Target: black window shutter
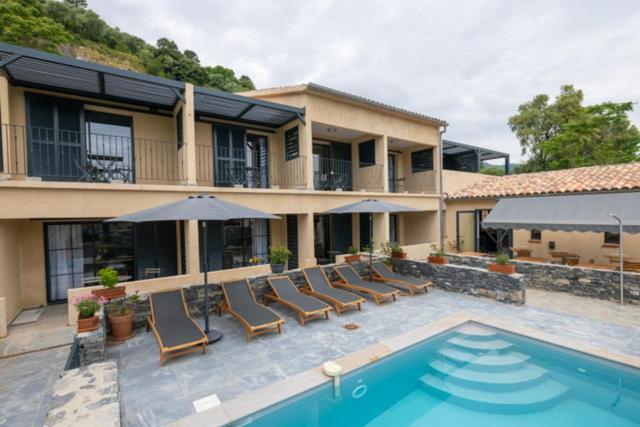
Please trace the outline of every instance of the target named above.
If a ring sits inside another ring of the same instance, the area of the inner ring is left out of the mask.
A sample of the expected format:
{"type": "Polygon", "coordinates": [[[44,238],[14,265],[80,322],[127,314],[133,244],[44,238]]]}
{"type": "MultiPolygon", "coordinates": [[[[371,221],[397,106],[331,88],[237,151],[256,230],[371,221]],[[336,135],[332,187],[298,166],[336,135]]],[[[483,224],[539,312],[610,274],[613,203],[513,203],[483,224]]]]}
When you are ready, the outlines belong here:
{"type": "Polygon", "coordinates": [[[298,126],[296,126],[287,130],[284,135],[285,143],[285,160],[291,160],[299,157],[300,153],[299,148],[299,131],[298,126]]]}
{"type": "Polygon", "coordinates": [[[176,136],[177,140],[177,145],[178,151],[184,145],[183,126],[183,111],[181,108],[180,110],[176,116],[176,128],[177,132],[176,136]]]}
{"type": "Polygon", "coordinates": [[[411,165],[412,173],[416,173],[433,170],[433,148],[426,149],[417,151],[411,153],[411,165]]]}
{"type": "Polygon", "coordinates": [[[292,254],[289,258],[288,263],[288,269],[294,269],[298,268],[299,264],[298,253],[298,220],[297,215],[286,215],[287,239],[287,246],[292,254]]]}
{"type": "Polygon", "coordinates": [[[370,166],[375,164],[375,140],[368,140],[358,144],[359,156],[359,167],[365,167],[370,166]]]}

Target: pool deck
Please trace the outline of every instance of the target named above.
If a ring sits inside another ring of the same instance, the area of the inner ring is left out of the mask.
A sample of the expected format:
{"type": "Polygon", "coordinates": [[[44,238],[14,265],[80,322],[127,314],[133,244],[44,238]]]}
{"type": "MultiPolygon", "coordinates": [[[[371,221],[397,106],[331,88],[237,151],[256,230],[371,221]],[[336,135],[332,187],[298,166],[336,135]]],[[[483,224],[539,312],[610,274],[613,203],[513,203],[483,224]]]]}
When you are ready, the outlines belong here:
{"type": "Polygon", "coordinates": [[[209,348],[206,355],[194,354],[170,361],[164,367],[160,367],[157,346],[151,333],[139,333],[132,341],[108,348],[108,357],[118,360],[123,407],[123,418],[126,426],[158,426],[167,424],[196,413],[192,402],[215,393],[223,403],[240,395],[318,367],[325,361],[337,359],[379,343],[384,340],[424,326],[458,313],[492,318],[621,354],[640,356],[640,328],[598,320],[541,307],[536,305],[515,307],[480,298],[434,290],[427,295],[401,297],[398,302],[376,306],[372,303],[365,304],[362,312],[351,312],[338,316],[332,315],[329,321],[317,320],[301,328],[289,310],[277,305],[271,306],[287,320],[282,334],[261,336],[248,343],[244,340],[244,332],[239,323],[229,316],[212,317],[215,327],[226,333],[223,340],[209,348]],[[350,332],[342,326],[346,323],[356,323],[361,327],[350,332]]]}
{"type": "MultiPolygon", "coordinates": [[[[620,307],[614,303],[540,291],[532,292],[528,305],[521,307],[510,306],[486,299],[434,290],[428,294],[412,297],[404,296],[394,303],[377,306],[370,302],[364,304],[362,312],[349,312],[339,316],[332,313],[328,321],[316,320],[301,328],[290,311],[276,304],[270,306],[286,319],[282,334],[261,336],[247,344],[240,323],[229,316],[212,317],[213,324],[225,334],[223,340],[209,347],[206,355],[195,353],[168,362],[160,367],[158,350],[153,334],[141,331],[129,342],[108,347],[107,357],[118,362],[123,421],[125,426],[156,426],[167,425],[196,413],[192,402],[215,393],[224,404],[263,386],[277,387],[284,379],[303,376],[311,369],[317,369],[324,361],[337,359],[381,343],[399,335],[435,324],[457,314],[473,317],[490,318],[570,341],[596,347],[622,355],[640,356],[640,306],[620,307]],[[342,326],[346,323],[357,323],[361,328],[349,332],[342,326]]],[[[50,400],[51,389],[66,360],[68,347],[21,355],[0,360],[0,426],[41,426],[50,400]]]]}

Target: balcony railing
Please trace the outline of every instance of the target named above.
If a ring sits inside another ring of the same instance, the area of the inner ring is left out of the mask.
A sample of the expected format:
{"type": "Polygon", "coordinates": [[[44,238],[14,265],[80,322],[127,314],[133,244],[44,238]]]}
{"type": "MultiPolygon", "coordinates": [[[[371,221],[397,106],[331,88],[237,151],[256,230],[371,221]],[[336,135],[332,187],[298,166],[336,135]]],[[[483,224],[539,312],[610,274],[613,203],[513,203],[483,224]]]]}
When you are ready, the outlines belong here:
{"type": "Polygon", "coordinates": [[[373,164],[366,166],[362,166],[358,168],[355,178],[354,187],[355,190],[377,191],[384,191],[383,166],[384,165],[373,164]]]}
{"type": "Polygon", "coordinates": [[[437,190],[436,170],[424,170],[422,171],[414,171],[403,178],[396,179],[396,192],[406,192],[419,194],[422,193],[435,193],[437,190]]]}
{"type": "MultiPolygon", "coordinates": [[[[205,145],[197,145],[196,156],[197,180],[199,185],[210,185],[227,187],[238,186],[249,188],[304,188],[306,184],[306,159],[303,155],[286,161],[282,154],[269,152],[265,153],[261,161],[263,165],[253,166],[246,158],[246,153],[242,151],[235,152],[233,158],[226,157],[213,159],[212,155],[213,151],[211,146],[205,145]]],[[[227,154],[225,150],[222,154],[227,154]]]]}
{"type": "Polygon", "coordinates": [[[5,159],[8,173],[14,176],[36,177],[49,181],[70,181],[107,183],[112,182],[135,183],[133,182],[176,183],[182,181],[181,159],[175,142],[138,138],[133,140],[129,137],[76,131],[3,124],[1,130],[2,142],[7,145],[8,157],[5,159]]]}
{"type": "Polygon", "coordinates": [[[318,157],[314,157],[313,161],[314,169],[314,189],[319,190],[333,190],[340,189],[350,191],[353,189],[353,175],[352,162],[347,160],[334,159],[318,157]]]}

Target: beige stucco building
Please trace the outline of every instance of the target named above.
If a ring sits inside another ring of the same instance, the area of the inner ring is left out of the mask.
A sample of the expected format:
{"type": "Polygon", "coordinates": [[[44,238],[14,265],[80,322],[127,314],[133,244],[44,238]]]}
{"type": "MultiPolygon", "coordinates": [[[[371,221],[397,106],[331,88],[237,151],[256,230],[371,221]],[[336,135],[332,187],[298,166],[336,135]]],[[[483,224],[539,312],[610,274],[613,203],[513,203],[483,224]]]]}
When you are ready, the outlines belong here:
{"type": "Polygon", "coordinates": [[[198,225],[196,221],[135,225],[102,223],[105,219],[204,193],[279,215],[280,220],[233,221],[209,226],[211,244],[209,255],[213,281],[264,273],[269,247],[286,244],[294,253],[288,265],[292,268],[331,262],[349,246],[368,246],[368,222],[355,215],[322,215],[323,211],[367,198],[375,198],[420,209],[419,213],[373,216],[373,245],[393,239],[403,245],[424,245],[438,240],[440,232],[439,204],[442,192],[439,176],[440,140],[444,121],[311,84],[234,95],[177,82],[0,44],[0,112],[2,126],[0,180],[0,332],[22,308],[55,303],[94,284],[100,267],[115,267],[130,290],[170,287],[201,280],[201,254],[198,225]]]}
{"type": "MultiPolygon", "coordinates": [[[[445,198],[446,202],[445,221],[445,239],[449,250],[465,252],[497,252],[495,231],[483,230],[479,224],[497,204],[498,200],[505,198],[544,195],[613,192],[633,192],[640,197],[640,163],[588,167],[565,170],[493,177],[457,172],[458,181],[445,182],[445,198]]],[[[542,230],[513,230],[504,246],[528,251],[527,257],[544,261],[560,261],[551,254],[562,251],[577,254],[581,265],[612,266],[619,252],[619,238],[618,233],[573,232],[542,230]]],[[[640,259],[640,235],[624,233],[624,252],[629,259],[640,259]]]]}

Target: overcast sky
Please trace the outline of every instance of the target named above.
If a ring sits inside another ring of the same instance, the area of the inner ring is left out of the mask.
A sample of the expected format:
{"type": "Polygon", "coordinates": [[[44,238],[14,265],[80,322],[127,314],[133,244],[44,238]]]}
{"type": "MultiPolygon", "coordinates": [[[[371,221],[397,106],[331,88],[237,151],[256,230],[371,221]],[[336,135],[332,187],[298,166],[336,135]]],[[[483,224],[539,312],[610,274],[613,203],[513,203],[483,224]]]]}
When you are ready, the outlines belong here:
{"type": "MultiPolygon", "coordinates": [[[[451,123],[445,138],[508,152],[514,161],[521,159],[519,144],[507,126],[508,117],[516,112],[518,105],[541,92],[556,96],[561,84],[573,84],[585,92],[587,104],[606,100],[640,102],[640,0],[490,1],[384,1],[280,0],[263,1],[213,0],[89,0],[89,5],[109,23],[153,43],[160,37],[172,38],[183,49],[196,50],[203,64],[227,66],[252,78],[258,89],[310,81],[443,119],[451,123]]],[[[636,124],[640,123],[640,104],[631,117],[636,124]]]]}

